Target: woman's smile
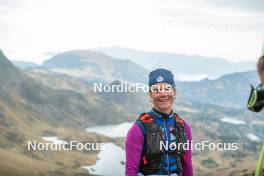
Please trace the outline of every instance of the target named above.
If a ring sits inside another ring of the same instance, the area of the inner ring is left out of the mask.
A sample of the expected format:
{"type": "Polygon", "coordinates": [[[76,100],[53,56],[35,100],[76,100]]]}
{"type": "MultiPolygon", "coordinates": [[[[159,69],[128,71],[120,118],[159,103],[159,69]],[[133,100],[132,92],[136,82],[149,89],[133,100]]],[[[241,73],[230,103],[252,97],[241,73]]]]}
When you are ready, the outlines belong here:
{"type": "Polygon", "coordinates": [[[157,98],[157,102],[164,104],[170,103],[170,101],[172,98],[168,96],[166,97],[157,98]]]}

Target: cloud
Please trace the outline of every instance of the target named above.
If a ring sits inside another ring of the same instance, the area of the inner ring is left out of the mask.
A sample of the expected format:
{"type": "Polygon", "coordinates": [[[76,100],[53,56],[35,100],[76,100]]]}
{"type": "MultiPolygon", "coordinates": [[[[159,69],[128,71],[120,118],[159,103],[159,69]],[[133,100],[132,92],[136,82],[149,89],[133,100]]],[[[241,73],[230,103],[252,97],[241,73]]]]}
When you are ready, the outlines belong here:
{"type": "Polygon", "coordinates": [[[162,5],[163,4],[186,4],[184,5],[200,8],[220,9],[221,9],[225,11],[228,10],[235,12],[235,11],[246,12],[260,13],[264,13],[264,1],[262,0],[154,0],[162,5]]]}
{"type": "Polygon", "coordinates": [[[0,0],[0,6],[4,7],[3,6],[9,7],[12,6],[18,6],[16,5],[20,2],[17,0],[0,0]]]}
{"type": "Polygon", "coordinates": [[[52,55],[51,51],[61,52],[68,50],[118,46],[151,51],[163,51],[193,55],[214,56],[228,59],[234,61],[249,60],[258,56],[258,50],[260,50],[263,36],[264,19],[262,11],[251,11],[243,10],[245,5],[241,5],[238,7],[234,5],[228,5],[228,2],[223,3],[213,0],[214,3],[208,0],[106,0],[37,0],[25,0],[21,1],[15,0],[0,0],[0,45],[12,59],[27,58],[34,62],[40,63],[52,55]],[[230,10],[235,8],[241,10],[230,10]]]}
{"type": "Polygon", "coordinates": [[[219,7],[231,9],[232,10],[237,9],[245,11],[261,13],[264,13],[264,1],[262,0],[206,0],[206,3],[210,4],[210,5],[219,7]]]}
{"type": "MultiPolygon", "coordinates": [[[[260,1],[253,3],[255,1],[249,1],[252,7],[250,8],[252,11],[248,11],[241,7],[246,7],[248,1],[241,1],[241,4],[236,1],[231,1],[205,0],[188,0],[184,1],[180,0],[164,0],[168,3],[164,3],[160,6],[157,9],[164,18],[163,20],[168,23],[176,25],[182,24],[188,27],[198,28],[205,27],[216,31],[227,32],[231,30],[252,31],[258,32],[263,34],[264,22],[264,11],[256,11],[258,10],[253,11],[253,6],[257,6],[261,3],[260,1]],[[240,5],[235,7],[235,2],[240,5]]],[[[264,8],[264,1],[262,1],[262,8],[264,8]]]]}

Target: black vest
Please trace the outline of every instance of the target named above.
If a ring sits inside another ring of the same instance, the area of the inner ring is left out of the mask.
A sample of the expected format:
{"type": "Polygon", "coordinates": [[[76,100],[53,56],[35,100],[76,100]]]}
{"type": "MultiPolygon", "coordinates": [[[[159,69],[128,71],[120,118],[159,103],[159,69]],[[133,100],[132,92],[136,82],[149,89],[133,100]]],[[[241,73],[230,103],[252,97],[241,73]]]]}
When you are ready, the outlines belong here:
{"type": "Polygon", "coordinates": [[[144,136],[144,144],[139,171],[141,173],[145,175],[149,175],[153,174],[158,175],[166,175],[176,173],[181,176],[183,171],[181,162],[185,151],[181,148],[174,149],[166,148],[166,146],[174,145],[174,143],[177,147],[179,143],[186,143],[187,139],[184,126],[185,122],[175,113],[170,115],[170,118],[166,119],[160,118],[159,114],[152,110],[148,113],[141,114],[136,123],[140,128],[144,136]]]}

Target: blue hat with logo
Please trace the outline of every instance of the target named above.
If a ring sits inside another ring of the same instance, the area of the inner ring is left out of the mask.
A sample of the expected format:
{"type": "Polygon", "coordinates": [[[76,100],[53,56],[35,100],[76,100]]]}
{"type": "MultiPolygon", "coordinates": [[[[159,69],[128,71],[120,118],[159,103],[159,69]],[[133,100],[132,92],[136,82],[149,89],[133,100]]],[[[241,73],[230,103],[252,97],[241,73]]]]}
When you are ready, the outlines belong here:
{"type": "Polygon", "coordinates": [[[155,70],[151,72],[150,71],[149,78],[149,87],[158,83],[165,83],[169,84],[173,87],[175,88],[174,76],[171,71],[164,69],[160,68],[155,70]]]}

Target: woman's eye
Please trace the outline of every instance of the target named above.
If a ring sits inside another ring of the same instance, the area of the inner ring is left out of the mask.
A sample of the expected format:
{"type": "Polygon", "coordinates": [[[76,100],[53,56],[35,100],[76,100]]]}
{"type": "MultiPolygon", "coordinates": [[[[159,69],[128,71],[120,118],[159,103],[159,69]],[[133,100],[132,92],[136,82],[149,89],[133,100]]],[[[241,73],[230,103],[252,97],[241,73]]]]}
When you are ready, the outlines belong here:
{"type": "Polygon", "coordinates": [[[169,92],[173,89],[169,88],[164,89],[167,91],[165,92],[169,92]]]}

